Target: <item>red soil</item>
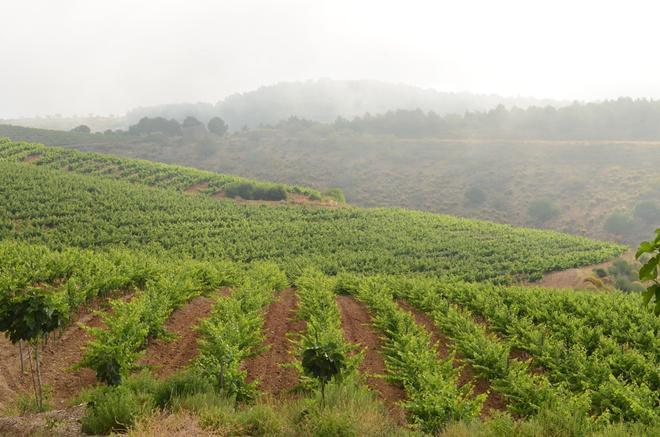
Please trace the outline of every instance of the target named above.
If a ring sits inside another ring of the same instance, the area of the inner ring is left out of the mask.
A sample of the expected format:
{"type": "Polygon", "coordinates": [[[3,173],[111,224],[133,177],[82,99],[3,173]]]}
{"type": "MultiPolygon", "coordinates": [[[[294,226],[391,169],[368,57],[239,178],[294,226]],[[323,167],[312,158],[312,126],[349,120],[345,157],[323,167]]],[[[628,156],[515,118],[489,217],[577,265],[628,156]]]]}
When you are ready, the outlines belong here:
{"type": "MultiPolygon", "coordinates": [[[[211,313],[216,300],[210,297],[202,296],[193,299],[173,312],[163,327],[169,332],[176,334],[176,338],[170,341],[158,339],[150,343],[139,363],[151,367],[158,376],[165,377],[186,366],[197,356],[198,348],[198,333],[196,329],[200,320],[207,318],[211,313]]],[[[227,295],[229,290],[223,291],[221,295],[227,295]]]]}
{"type": "Polygon", "coordinates": [[[276,397],[288,394],[299,382],[298,374],[295,369],[281,366],[284,364],[293,362],[294,358],[291,354],[292,340],[297,336],[304,332],[306,325],[305,321],[297,319],[296,312],[298,305],[297,296],[294,289],[287,289],[280,292],[278,298],[267,308],[263,329],[265,338],[263,346],[268,347],[265,351],[247,360],[244,365],[248,373],[247,380],[251,382],[255,380],[259,381],[259,389],[264,392],[276,397]],[[287,334],[294,338],[288,338],[287,334]]]}
{"type": "MultiPolygon", "coordinates": [[[[481,416],[483,418],[490,416],[493,411],[502,411],[506,409],[506,402],[503,396],[499,393],[492,390],[489,382],[485,378],[477,377],[473,368],[469,363],[465,362],[461,354],[457,352],[452,364],[455,368],[460,366],[461,368],[458,380],[459,387],[469,382],[474,383],[474,394],[477,395],[488,392],[488,396],[485,401],[482,407],[481,416]]],[[[433,344],[437,345],[438,356],[443,359],[449,357],[451,350],[451,341],[443,334],[439,330],[432,319],[426,314],[418,310],[407,302],[401,300],[397,300],[397,304],[404,310],[412,314],[419,325],[424,327],[431,336],[433,344]]]]}
{"type": "MultiPolygon", "coordinates": [[[[94,327],[102,327],[103,324],[99,315],[94,314],[93,310],[98,310],[101,306],[97,303],[80,311],[75,322],[69,324],[59,336],[57,332],[51,335],[41,354],[41,369],[43,385],[48,387],[51,394],[49,402],[54,408],[63,408],[66,404],[66,400],[78,393],[81,389],[92,386],[97,382],[94,373],[91,369],[70,370],[82,357],[86,343],[92,338],[78,323],[94,327]]],[[[21,376],[19,351],[18,347],[12,344],[3,336],[0,340],[0,395],[0,407],[6,401],[10,401],[23,393],[32,395],[32,383],[29,374],[29,361],[27,357],[27,347],[24,345],[23,351],[26,374],[21,376]]]]}
{"type": "Polygon", "coordinates": [[[360,345],[364,350],[364,358],[359,369],[366,377],[366,383],[368,387],[378,393],[384,402],[391,416],[400,424],[406,423],[404,410],[397,403],[405,398],[405,393],[402,388],[388,382],[382,377],[386,372],[385,362],[381,353],[382,341],[372,326],[372,319],[366,307],[360,302],[350,296],[338,295],[336,299],[340,312],[345,338],[352,343],[360,345]]]}

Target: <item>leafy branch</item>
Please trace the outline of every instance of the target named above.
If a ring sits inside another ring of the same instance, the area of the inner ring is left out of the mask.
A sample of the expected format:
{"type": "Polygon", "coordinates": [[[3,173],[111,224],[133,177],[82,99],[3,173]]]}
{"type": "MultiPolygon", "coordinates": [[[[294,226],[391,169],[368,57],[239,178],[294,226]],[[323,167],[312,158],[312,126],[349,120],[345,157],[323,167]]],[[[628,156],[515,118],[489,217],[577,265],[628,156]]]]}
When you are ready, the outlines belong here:
{"type": "Polygon", "coordinates": [[[639,277],[641,281],[650,281],[651,283],[643,294],[644,306],[647,306],[655,298],[655,303],[654,312],[656,316],[660,316],[660,283],[658,280],[658,267],[660,263],[660,229],[656,229],[656,236],[654,241],[645,241],[641,243],[636,253],[636,259],[640,259],[644,254],[649,254],[652,256],[641,266],[639,273],[639,277]]]}

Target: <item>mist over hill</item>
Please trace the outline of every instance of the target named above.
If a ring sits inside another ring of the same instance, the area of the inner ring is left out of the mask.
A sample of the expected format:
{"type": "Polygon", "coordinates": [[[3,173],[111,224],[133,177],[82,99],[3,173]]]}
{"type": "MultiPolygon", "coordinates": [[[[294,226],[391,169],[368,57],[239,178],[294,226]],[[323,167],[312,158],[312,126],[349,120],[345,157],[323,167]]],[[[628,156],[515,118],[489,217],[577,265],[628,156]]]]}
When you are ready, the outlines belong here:
{"type": "Polygon", "coordinates": [[[350,118],[370,113],[382,113],[392,110],[413,110],[432,111],[438,115],[461,114],[467,111],[485,111],[499,106],[526,108],[530,106],[564,106],[570,102],[522,97],[507,97],[466,93],[449,93],[407,85],[369,80],[339,80],[322,79],[302,82],[284,82],[262,87],[252,91],[234,94],[214,104],[204,102],[169,104],[136,108],[128,112],[126,118],[128,124],[133,124],[143,117],[161,117],[181,120],[190,115],[206,122],[214,116],[221,116],[234,131],[246,126],[251,128],[261,125],[271,125],[292,116],[320,122],[331,122],[339,117],[350,118]]]}

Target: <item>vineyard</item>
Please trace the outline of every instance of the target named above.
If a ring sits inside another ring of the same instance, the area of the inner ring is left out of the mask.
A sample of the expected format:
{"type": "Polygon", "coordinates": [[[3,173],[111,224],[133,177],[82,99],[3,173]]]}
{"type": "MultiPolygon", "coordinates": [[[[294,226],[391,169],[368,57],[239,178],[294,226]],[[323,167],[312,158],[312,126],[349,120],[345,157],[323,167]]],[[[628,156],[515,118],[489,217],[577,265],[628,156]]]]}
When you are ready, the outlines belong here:
{"type": "MultiPolygon", "coordinates": [[[[137,161],[5,141],[0,143],[0,329],[0,405],[7,415],[25,414],[25,418],[6,420],[0,415],[0,434],[28,435],[40,432],[52,435],[73,435],[132,431],[136,435],[166,435],[176,429],[182,435],[524,435],[528,436],[659,435],[660,429],[660,320],[643,306],[639,294],[544,289],[516,284],[540,278],[546,272],[605,261],[625,251],[625,247],[563,234],[399,209],[335,208],[312,204],[242,203],[216,195],[232,177],[137,161]],[[68,411],[75,420],[60,417],[68,411]]],[[[314,195],[302,187],[286,187],[287,193],[314,195]]]]}
{"type": "MultiPolygon", "coordinates": [[[[545,272],[601,262],[624,251],[625,247],[549,231],[533,230],[427,213],[396,209],[328,208],[315,206],[242,204],[226,199],[216,199],[201,195],[185,195],[173,190],[161,189],[130,182],[130,178],[104,178],[55,169],[5,158],[0,164],[0,191],[5,205],[0,212],[0,236],[62,249],[69,246],[87,248],[125,247],[160,253],[186,254],[196,259],[228,259],[240,262],[270,260],[277,263],[290,275],[299,274],[304,267],[314,266],[329,274],[345,271],[363,273],[426,273],[452,276],[471,281],[489,280],[508,283],[521,279],[538,279],[545,272]]],[[[57,149],[59,166],[71,167],[82,153],[72,152],[60,156],[57,149]],[[67,163],[70,156],[74,163],[67,163]]],[[[6,150],[12,150],[14,157],[22,145],[6,143],[6,150]]]]}

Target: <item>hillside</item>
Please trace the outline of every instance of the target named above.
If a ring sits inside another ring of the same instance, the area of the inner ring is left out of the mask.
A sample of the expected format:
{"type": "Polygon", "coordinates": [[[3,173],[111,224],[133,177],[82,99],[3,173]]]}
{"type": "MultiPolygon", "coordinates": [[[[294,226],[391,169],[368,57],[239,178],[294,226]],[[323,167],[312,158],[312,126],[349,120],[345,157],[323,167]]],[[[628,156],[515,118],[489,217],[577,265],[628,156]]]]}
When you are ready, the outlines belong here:
{"type": "MultiPolygon", "coordinates": [[[[132,432],[136,435],[162,435],[176,431],[186,435],[314,435],[321,430],[331,435],[544,435],[556,428],[564,435],[654,435],[660,425],[659,320],[642,306],[636,293],[557,290],[510,285],[518,280],[540,278],[544,272],[597,263],[621,253],[625,247],[545,230],[535,230],[403,209],[336,207],[310,202],[262,201],[249,203],[217,195],[237,180],[233,177],[181,167],[0,139],[0,262],[0,330],[16,334],[26,308],[43,308],[48,342],[29,343],[0,339],[0,408],[19,417],[0,417],[0,433],[15,435],[132,432]],[[22,373],[20,355],[29,362],[40,351],[40,378],[47,389],[46,401],[55,411],[36,414],[29,378],[22,373]],[[341,375],[321,387],[309,369],[310,353],[331,357],[341,375]]],[[[287,185],[286,196],[314,191],[287,185]]]]}
{"type": "Polygon", "coordinates": [[[305,208],[277,204],[273,206],[244,204],[193,193],[181,193],[203,181],[212,185],[211,174],[140,161],[120,160],[96,155],[4,141],[0,143],[1,191],[6,201],[0,220],[3,224],[0,235],[60,247],[68,246],[99,247],[120,245],[139,248],[149,245],[159,250],[172,251],[200,258],[226,257],[238,261],[274,259],[290,268],[317,266],[329,273],[340,271],[395,273],[422,272],[444,275],[449,274],[472,280],[491,279],[509,281],[520,276],[537,278],[543,272],[599,262],[622,252],[623,247],[548,231],[532,230],[401,209],[305,208]],[[159,184],[168,189],[156,189],[159,184]]]}
{"type": "Polygon", "coordinates": [[[205,142],[159,136],[89,135],[0,126],[0,134],[18,139],[185,165],[247,177],[309,186],[323,191],[331,187],[341,187],[350,203],[362,206],[398,206],[488,220],[520,226],[542,227],[594,238],[616,240],[633,245],[646,238],[660,223],[660,214],[643,218],[635,217],[635,209],[640,203],[649,202],[660,206],[660,183],[654,175],[660,163],[660,143],[633,141],[578,141],[400,138],[389,135],[361,134],[323,125],[308,125],[299,122],[234,134],[221,138],[210,136],[205,142]],[[556,214],[544,220],[530,215],[529,209],[535,201],[546,201],[556,207],[556,214]],[[618,210],[623,212],[620,226],[606,228],[606,223],[618,210]],[[477,197],[472,201],[468,196],[469,191],[477,191],[477,197]]]}
{"type": "Polygon", "coordinates": [[[142,117],[161,117],[182,120],[187,116],[192,115],[205,122],[214,116],[221,116],[234,131],[246,126],[250,128],[277,123],[290,117],[296,117],[321,122],[334,122],[338,117],[351,118],[368,113],[376,114],[395,109],[434,111],[437,115],[461,114],[467,111],[485,111],[500,105],[521,107],[554,105],[559,106],[567,103],[554,100],[465,93],[449,93],[407,85],[367,80],[338,80],[323,79],[314,81],[296,82],[283,82],[242,93],[233,94],[216,103],[193,103],[164,105],[132,109],[126,114],[127,124],[134,124],[142,117]]]}
{"type": "MultiPolygon", "coordinates": [[[[0,432],[17,435],[46,431],[79,436],[80,423],[87,433],[118,431],[135,422],[135,433],[164,434],[176,429],[184,433],[260,433],[265,427],[274,435],[311,435],[320,428],[363,435],[457,435],[471,434],[544,435],[551,429],[562,428],[562,435],[655,435],[660,421],[658,336],[659,320],[639,305],[638,295],[505,287],[418,276],[381,275],[370,277],[346,274],[330,277],[309,269],[296,276],[290,289],[283,272],[272,264],[243,265],[216,261],[197,261],[124,250],[98,251],[69,248],[59,252],[44,247],[4,240],[0,244],[0,282],[4,284],[3,308],[12,308],[36,284],[42,292],[61,299],[62,330],[44,346],[43,379],[52,389],[50,403],[63,409],[77,393],[88,405],[17,419],[0,417],[0,432]],[[300,357],[305,347],[332,342],[343,355],[355,348],[363,351],[345,371],[343,381],[329,383],[323,403],[313,379],[301,375],[300,357]],[[117,361],[121,383],[115,388],[93,386],[108,377],[106,363],[117,361]],[[69,369],[80,361],[83,368],[69,369]],[[108,306],[108,297],[119,298],[108,306]],[[88,331],[75,322],[94,328],[88,331]]],[[[7,408],[30,384],[21,376],[17,349],[1,338],[0,398],[7,408]]]]}

